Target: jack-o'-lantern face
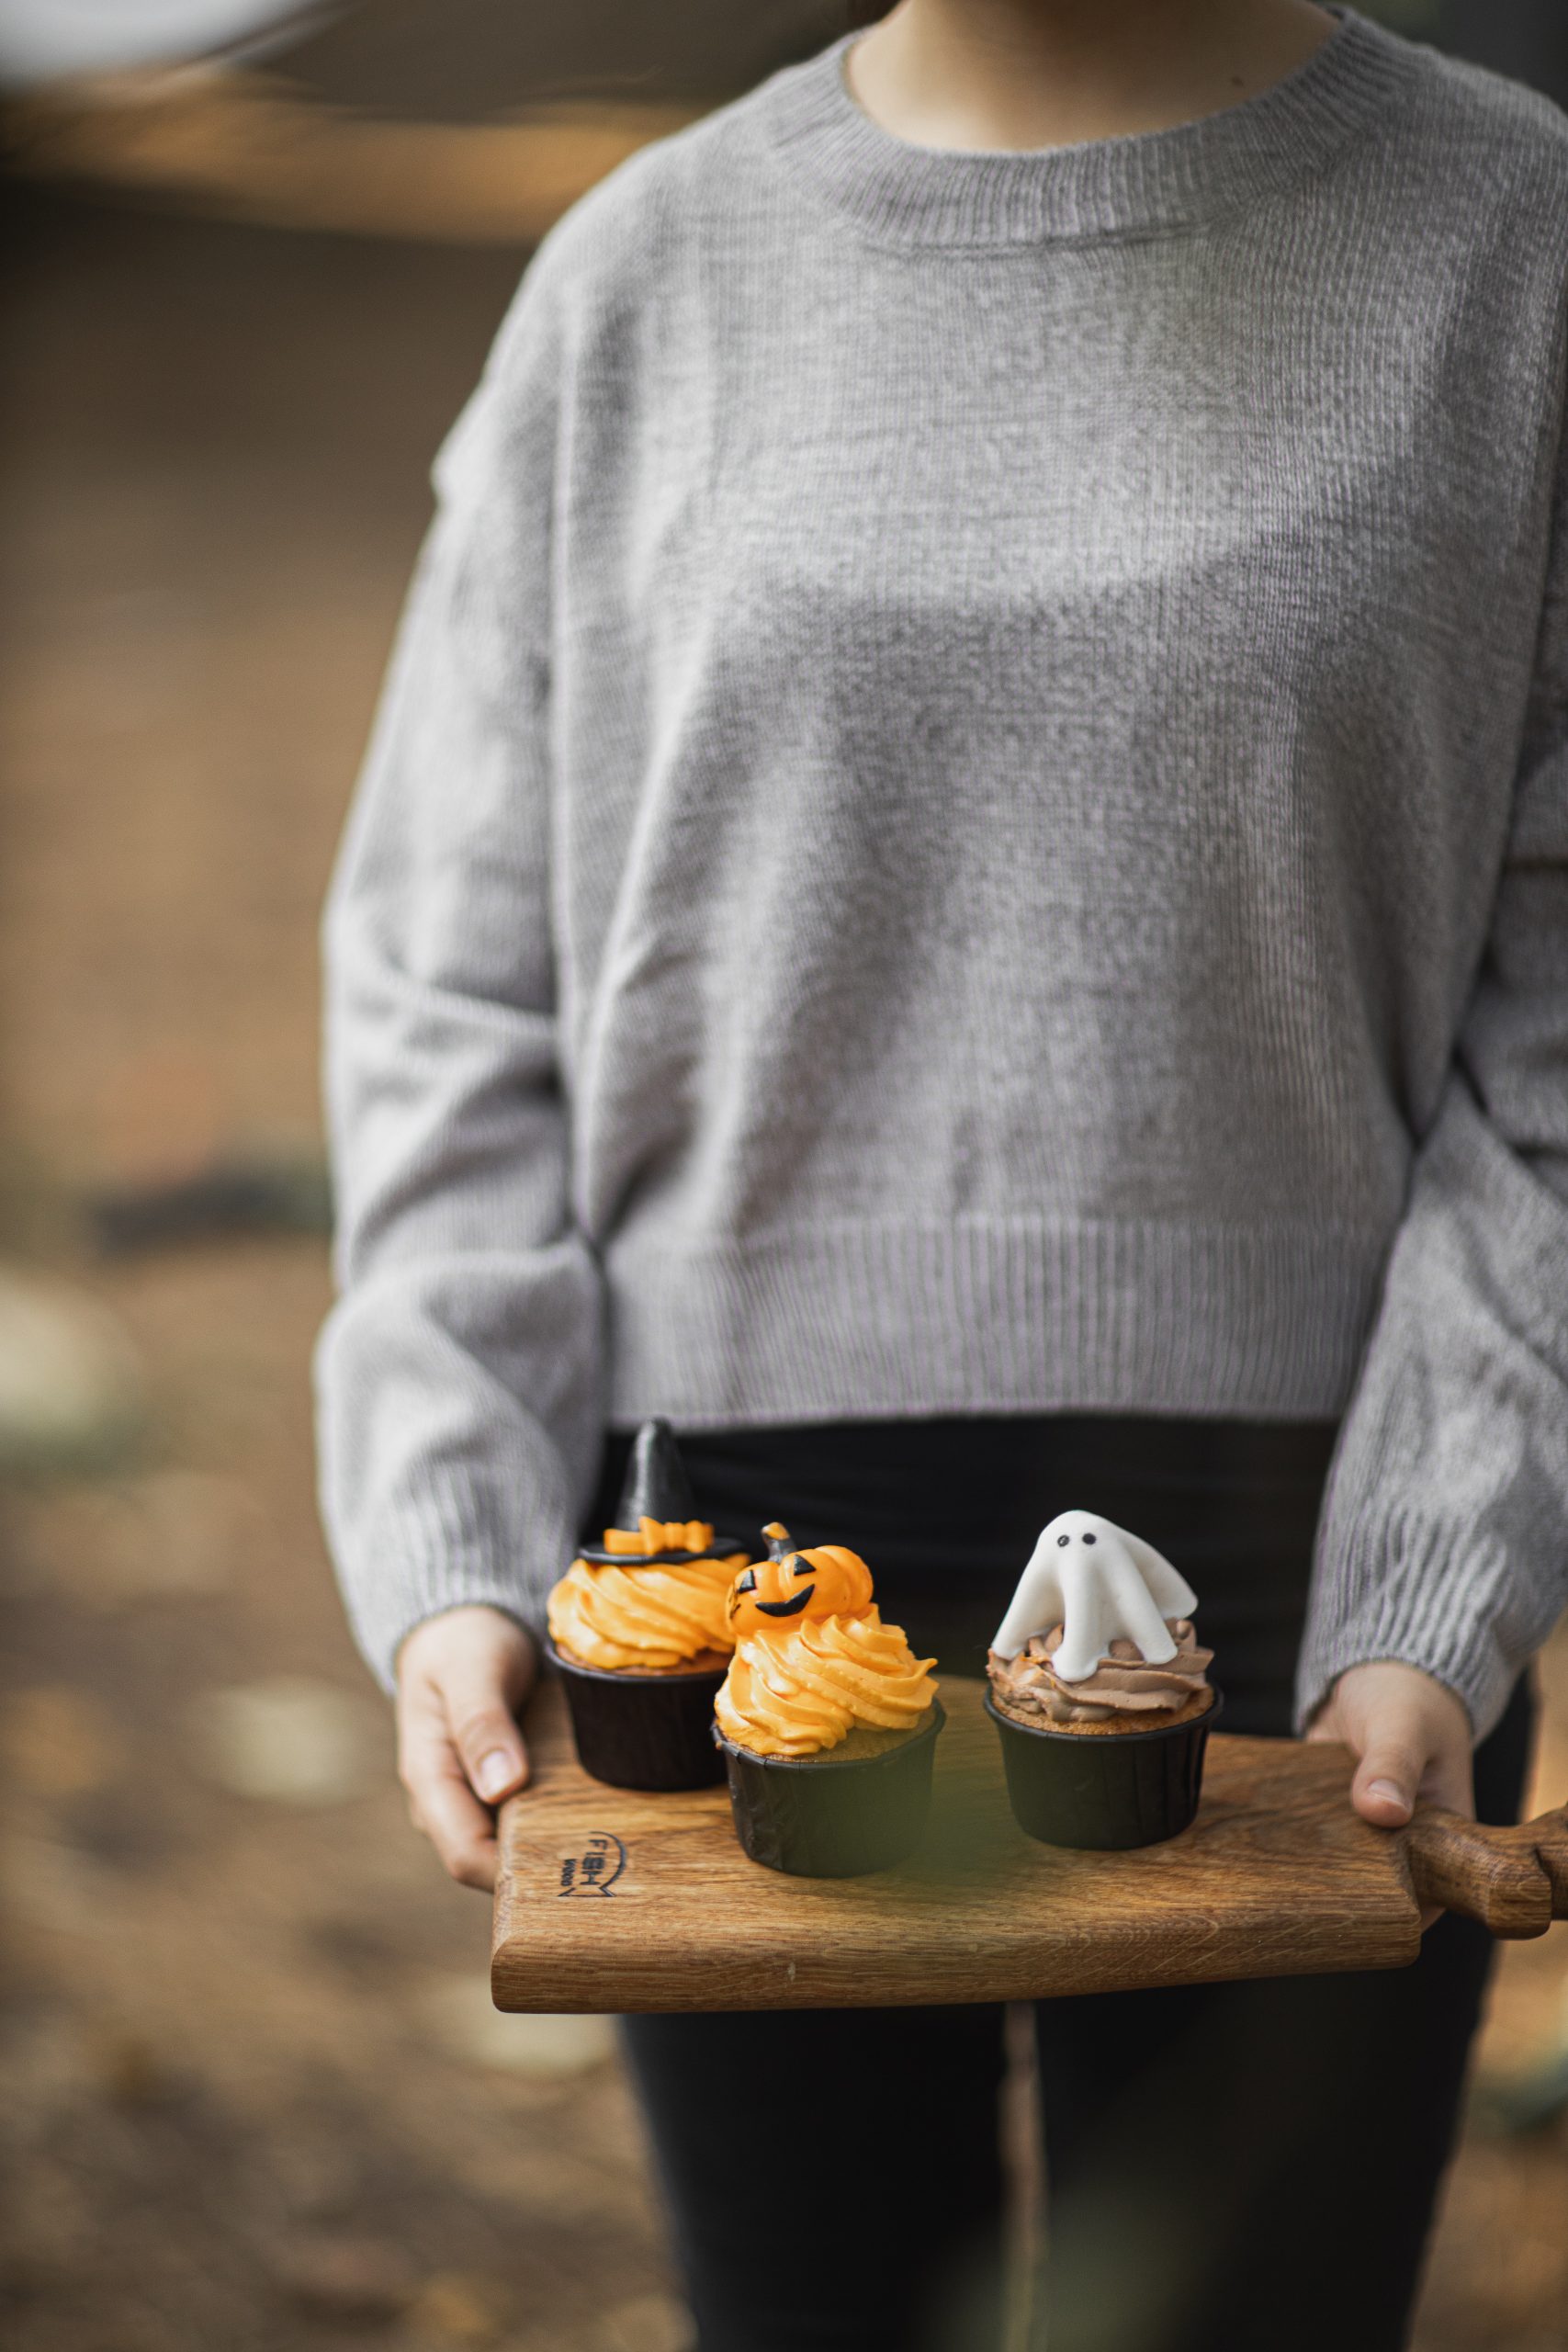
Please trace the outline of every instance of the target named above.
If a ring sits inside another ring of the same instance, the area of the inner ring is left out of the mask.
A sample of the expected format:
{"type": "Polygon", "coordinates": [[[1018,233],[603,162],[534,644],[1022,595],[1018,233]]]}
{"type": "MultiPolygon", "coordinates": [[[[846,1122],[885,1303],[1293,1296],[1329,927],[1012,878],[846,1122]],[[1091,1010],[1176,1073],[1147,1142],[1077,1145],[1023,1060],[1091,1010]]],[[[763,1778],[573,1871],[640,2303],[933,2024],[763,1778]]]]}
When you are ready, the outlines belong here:
{"type": "Polygon", "coordinates": [[[770,1556],[741,1570],[730,1587],[728,1606],[730,1633],[737,1641],[761,1634],[786,1632],[804,1621],[863,1613],[873,1599],[873,1579],[863,1559],[843,1546],[828,1545],[803,1552],[789,1551],[784,1530],[768,1529],[770,1556]]]}

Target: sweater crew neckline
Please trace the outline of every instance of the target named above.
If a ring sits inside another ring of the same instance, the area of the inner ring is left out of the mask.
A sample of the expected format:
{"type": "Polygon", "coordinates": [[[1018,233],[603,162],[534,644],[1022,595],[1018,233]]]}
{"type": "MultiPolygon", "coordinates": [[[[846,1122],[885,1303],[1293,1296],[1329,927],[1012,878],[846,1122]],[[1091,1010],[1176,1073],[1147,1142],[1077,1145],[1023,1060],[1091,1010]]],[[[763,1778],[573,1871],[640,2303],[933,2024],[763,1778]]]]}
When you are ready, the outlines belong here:
{"type": "Polygon", "coordinates": [[[1334,7],[1337,28],[1303,65],[1265,91],[1220,111],[1168,129],[1047,149],[988,152],[930,148],[899,139],[864,112],[849,89],[844,65],[859,31],[845,34],[806,63],[781,72],[761,93],[775,149],[829,202],[882,242],[965,249],[1174,232],[1269,197],[1318,172],[1397,99],[1414,71],[1415,51],[1348,7],[1334,7]]]}

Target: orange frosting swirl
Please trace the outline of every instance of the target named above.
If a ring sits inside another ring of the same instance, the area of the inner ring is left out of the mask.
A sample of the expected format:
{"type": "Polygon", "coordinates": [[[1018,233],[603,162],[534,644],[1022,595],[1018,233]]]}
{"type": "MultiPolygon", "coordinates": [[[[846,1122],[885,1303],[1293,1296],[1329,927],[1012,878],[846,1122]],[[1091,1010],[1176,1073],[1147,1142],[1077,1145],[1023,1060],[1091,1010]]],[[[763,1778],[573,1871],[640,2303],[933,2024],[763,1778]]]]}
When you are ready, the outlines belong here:
{"type": "MultiPolygon", "coordinates": [[[[710,1651],[728,1655],[733,1647],[725,1608],[730,1581],[748,1562],[743,1552],[728,1556],[655,1566],[635,1566],[636,1554],[629,1555],[627,1566],[593,1565],[578,1558],[549,1593],[547,1626],[558,1649],[581,1663],[605,1669],[650,1672],[674,1669],[710,1651]]],[[[676,1548],[660,1541],[648,1549],[676,1548]]]]}
{"type": "Polygon", "coordinates": [[[726,1737],[759,1756],[807,1757],[833,1747],[855,1728],[911,1731],[934,1701],[937,1690],[930,1676],[936,1659],[916,1659],[901,1628],[884,1623],[874,1601],[862,1612],[804,1619],[784,1631],[742,1639],[716,1700],[716,1717],[726,1737]]]}

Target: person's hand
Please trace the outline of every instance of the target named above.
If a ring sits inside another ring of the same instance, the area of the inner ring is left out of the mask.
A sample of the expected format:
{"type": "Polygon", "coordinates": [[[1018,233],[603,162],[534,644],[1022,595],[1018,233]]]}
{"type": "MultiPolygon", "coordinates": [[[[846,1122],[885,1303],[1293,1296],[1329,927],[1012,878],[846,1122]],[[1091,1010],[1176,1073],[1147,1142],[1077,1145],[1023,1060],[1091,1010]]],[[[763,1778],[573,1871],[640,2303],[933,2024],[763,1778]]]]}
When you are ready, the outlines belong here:
{"type": "MultiPolygon", "coordinates": [[[[1351,1668],[1339,1677],[1307,1732],[1309,1741],[1337,1742],[1349,1747],[1358,1759],[1350,1794],[1355,1811],[1374,1826],[1393,1830],[1406,1825],[1420,1802],[1473,1818],[1472,1735],[1467,1712],[1455,1695],[1433,1678],[1403,1663],[1380,1661],[1351,1668]]],[[[1441,1914],[1435,1906],[1421,1913],[1423,1933],[1441,1914]]]]}
{"type": "Polygon", "coordinates": [[[492,1807],[527,1783],[530,1767],[515,1717],[537,1674],[538,1654],[532,1637],[512,1618],[486,1605],[457,1607],[421,1623],[403,1641],[396,1663],[399,1771],[414,1824],[431,1839],[449,1874],[464,1884],[489,1891],[494,1886],[498,1856],[492,1807]]]}
{"type": "Polygon", "coordinates": [[[1355,1810],[1372,1825],[1390,1829],[1405,1826],[1419,1801],[1473,1818],[1472,1737],[1469,1718],[1461,1701],[1437,1679],[1406,1664],[1382,1661],[1352,1667],[1339,1677],[1306,1734],[1309,1740],[1338,1742],[1349,1747],[1359,1760],[1350,1792],[1355,1810]]]}

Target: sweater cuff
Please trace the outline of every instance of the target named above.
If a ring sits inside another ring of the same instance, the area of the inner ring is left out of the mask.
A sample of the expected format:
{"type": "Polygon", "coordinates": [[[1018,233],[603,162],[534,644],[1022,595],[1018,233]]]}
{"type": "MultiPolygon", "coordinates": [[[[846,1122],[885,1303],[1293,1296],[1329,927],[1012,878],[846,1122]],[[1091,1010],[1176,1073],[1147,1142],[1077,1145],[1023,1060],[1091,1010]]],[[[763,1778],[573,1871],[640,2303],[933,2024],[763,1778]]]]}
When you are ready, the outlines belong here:
{"type": "Polygon", "coordinates": [[[545,1630],[545,1597],[570,1553],[572,1536],[562,1514],[540,1512],[520,1559],[502,1557],[469,1494],[455,1485],[400,1496],[393,1539],[381,1545],[370,1528],[355,1545],[356,1556],[340,1560],[341,1579],[355,1640],[372,1672],[389,1695],[396,1691],[396,1657],[401,1644],[422,1622],[457,1607],[485,1604],[507,1614],[542,1643],[545,1630]]]}
{"type": "Polygon", "coordinates": [[[1296,1728],[1304,1732],[1340,1675],[1355,1665],[1393,1661],[1419,1668],[1453,1692],[1465,1707],[1478,1743],[1499,1721],[1526,1659],[1512,1656],[1501,1632],[1510,1611],[1507,1566],[1485,1542],[1461,1544],[1453,1531],[1397,1514],[1380,1526],[1362,1525],[1338,1553],[1320,1556],[1297,1670],[1296,1728]]]}

